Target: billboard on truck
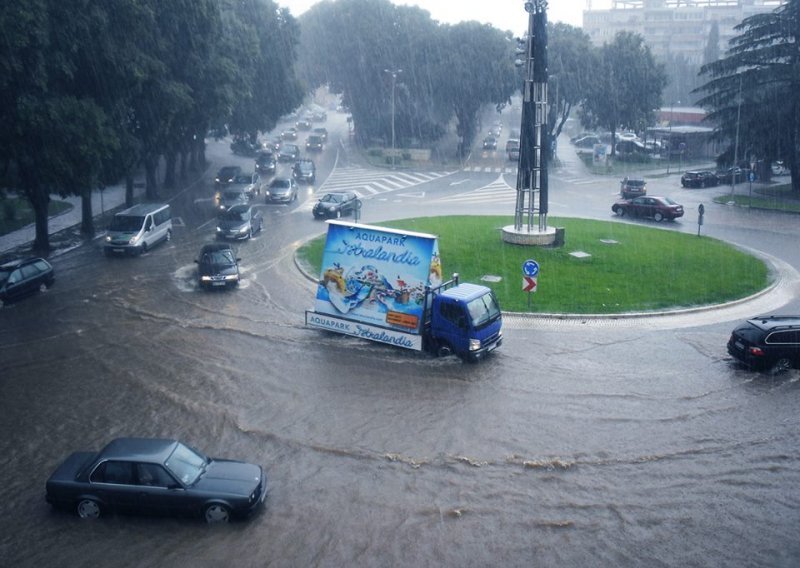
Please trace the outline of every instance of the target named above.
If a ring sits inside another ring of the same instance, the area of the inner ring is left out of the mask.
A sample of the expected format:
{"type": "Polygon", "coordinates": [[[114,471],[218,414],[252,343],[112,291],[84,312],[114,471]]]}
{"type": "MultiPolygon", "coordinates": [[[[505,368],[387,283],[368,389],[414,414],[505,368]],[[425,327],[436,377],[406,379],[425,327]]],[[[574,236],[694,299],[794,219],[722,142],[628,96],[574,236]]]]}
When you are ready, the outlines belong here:
{"type": "Polygon", "coordinates": [[[308,323],[314,326],[414,349],[421,349],[421,334],[425,315],[425,288],[438,286],[442,281],[442,270],[437,237],[433,235],[337,221],[328,221],[328,230],[313,314],[307,314],[308,323]]]}

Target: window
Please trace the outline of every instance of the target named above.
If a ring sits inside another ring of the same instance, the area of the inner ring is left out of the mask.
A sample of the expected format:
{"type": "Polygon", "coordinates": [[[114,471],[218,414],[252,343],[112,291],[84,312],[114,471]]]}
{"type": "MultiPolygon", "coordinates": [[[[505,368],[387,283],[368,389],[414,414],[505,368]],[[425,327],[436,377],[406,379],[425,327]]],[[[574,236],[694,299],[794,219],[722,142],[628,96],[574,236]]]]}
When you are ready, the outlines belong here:
{"type": "Polygon", "coordinates": [[[770,334],[766,341],[767,344],[796,345],[800,344],[800,331],[787,330],[789,331],[781,331],[770,334]]]}
{"type": "Polygon", "coordinates": [[[174,479],[165,471],[163,467],[157,464],[147,463],[136,463],[137,480],[139,485],[158,487],[167,487],[175,483],[174,479]]]}
{"type": "Polygon", "coordinates": [[[21,270],[17,269],[12,272],[8,279],[8,284],[13,284],[17,283],[22,280],[22,274],[21,270]]]}
{"type": "Polygon", "coordinates": [[[123,461],[108,461],[102,463],[94,469],[90,477],[90,481],[96,483],[125,484],[133,484],[133,470],[132,463],[123,461]]]}
{"type": "Polygon", "coordinates": [[[23,278],[28,279],[37,275],[38,271],[35,266],[31,264],[32,265],[25,265],[20,268],[23,278]]]}

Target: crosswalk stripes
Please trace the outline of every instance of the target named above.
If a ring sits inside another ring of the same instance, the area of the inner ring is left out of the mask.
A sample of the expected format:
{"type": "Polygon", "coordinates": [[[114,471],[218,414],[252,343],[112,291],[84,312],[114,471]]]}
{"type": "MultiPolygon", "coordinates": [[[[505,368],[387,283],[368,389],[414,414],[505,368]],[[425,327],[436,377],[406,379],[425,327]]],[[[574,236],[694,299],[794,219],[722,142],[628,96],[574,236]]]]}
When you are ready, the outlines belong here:
{"type": "Polygon", "coordinates": [[[433,200],[434,202],[461,203],[484,203],[488,202],[495,203],[516,203],[516,190],[507,184],[501,174],[494,182],[480,188],[465,193],[433,200]]]}
{"type": "Polygon", "coordinates": [[[442,172],[380,171],[354,166],[346,166],[335,169],[322,185],[317,189],[317,193],[324,193],[332,191],[345,190],[355,191],[362,198],[383,193],[416,186],[452,174],[453,172],[442,172]]]}

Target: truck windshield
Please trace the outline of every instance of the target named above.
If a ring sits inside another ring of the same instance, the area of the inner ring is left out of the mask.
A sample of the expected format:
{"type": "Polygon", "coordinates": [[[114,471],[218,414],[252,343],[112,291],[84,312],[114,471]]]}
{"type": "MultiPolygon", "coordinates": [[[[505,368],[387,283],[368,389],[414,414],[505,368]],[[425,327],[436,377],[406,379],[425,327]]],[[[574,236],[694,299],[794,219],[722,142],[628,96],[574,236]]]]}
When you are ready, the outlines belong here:
{"type": "Polygon", "coordinates": [[[493,294],[488,293],[467,303],[467,307],[474,326],[477,329],[481,328],[497,319],[500,315],[500,308],[493,294]]]}

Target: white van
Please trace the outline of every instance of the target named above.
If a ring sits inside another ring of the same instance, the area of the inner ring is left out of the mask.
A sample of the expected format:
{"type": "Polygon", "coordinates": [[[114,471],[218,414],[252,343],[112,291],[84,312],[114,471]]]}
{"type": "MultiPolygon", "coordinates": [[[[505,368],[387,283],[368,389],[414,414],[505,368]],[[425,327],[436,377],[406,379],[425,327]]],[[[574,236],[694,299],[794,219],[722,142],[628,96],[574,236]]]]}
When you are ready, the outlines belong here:
{"type": "Polygon", "coordinates": [[[104,250],[106,255],[111,256],[115,255],[138,254],[145,252],[160,241],[170,241],[172,234],[172,224],[170,206],[166,204],[139,204],[114,215],[106,236],[104,250]]]}

